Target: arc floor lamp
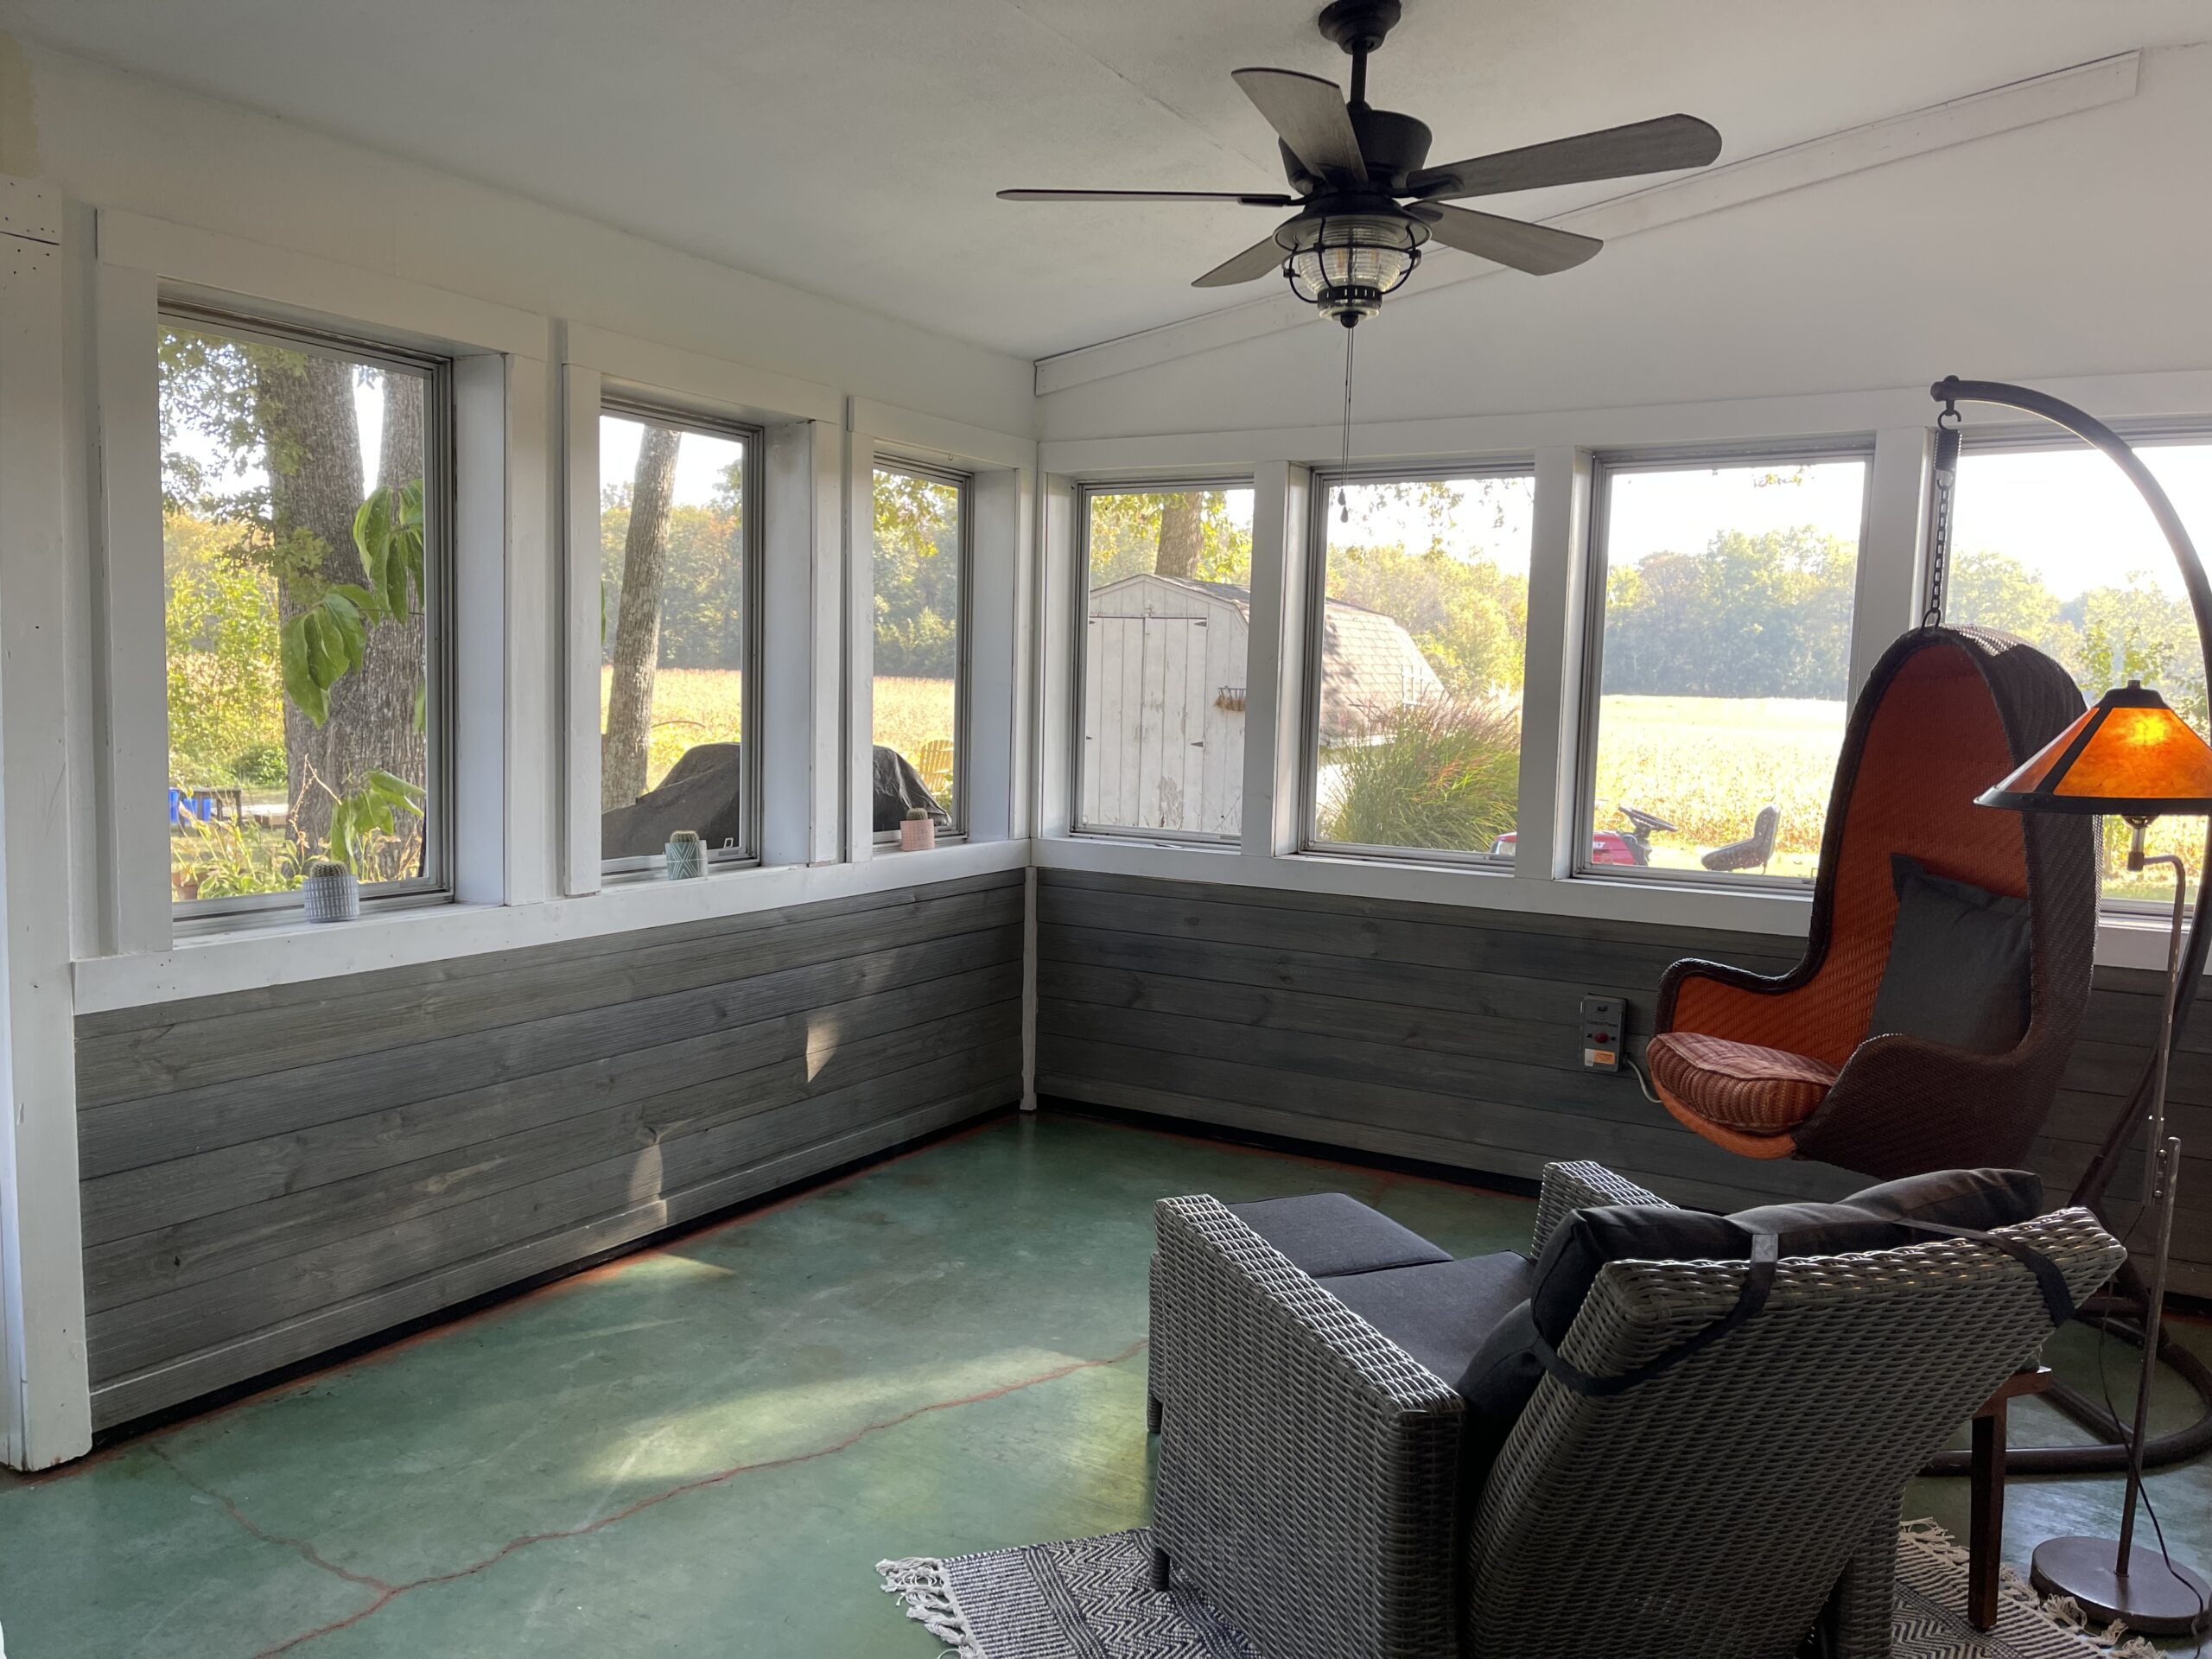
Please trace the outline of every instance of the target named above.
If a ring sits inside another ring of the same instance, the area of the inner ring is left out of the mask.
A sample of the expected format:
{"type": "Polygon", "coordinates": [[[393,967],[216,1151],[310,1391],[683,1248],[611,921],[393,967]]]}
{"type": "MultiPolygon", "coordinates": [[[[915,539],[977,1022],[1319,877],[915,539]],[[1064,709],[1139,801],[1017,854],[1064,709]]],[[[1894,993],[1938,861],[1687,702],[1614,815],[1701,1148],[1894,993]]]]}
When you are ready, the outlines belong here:
{"type": "MultiPolygon", "coordinates": [[[[2075,1192],[2075,1201],[2099,1209],[2117,1166],[2139,1128],[2147,1131],[2144,1192],[2157,1230],[2148,1285],[2124,1268],[2122,1297],[2139,1294],[2142,1364],[2133,1417],[2118,1447],[2031,1449],[2021,1457],[2031,1467],[2038,1452],[2125,1452],[2127,1481],[2119,1539],[2071,1537],[2049,1540],[2034,1551],[2032,1576],[2040,1590],[2072,1595],[2089,1611],[2150,1633],[2182,1633],[2198,1628],[2212,1608],[2205,1580],[2158,1550],[2136,1548],[2135,1527],[2148,1442],[2148,1407],[2162,1347],[2205,1396],[2204,1369],[2183,1351],[2165,1344],[2161,1324],[2181,1143],[2165,1133],[2165,1097],[2169,1056],[2212,945],[2205,899],[2212,877],[2212,840],[2209,836],[2193,925],[2183,938],[2189,882],[2185,861],[2173,855],[2145,856],[2145,829],[2158,816],[2212,814],[2212,748],[2153,691],[2133,681],[2111,691],[2025,763],[1980,797],[1980,804],[2012,810],[2120,817],[2133,830],[2127,869],[2170,867],[2176,881],[2159,1033],[2143,1078],[2075,1192]]],[[[2172,503],[2140,458],[2112,429],[2071,405],[2026,387],[1949,378],[1930,389],[1945,407],[1937,452],[1939,559],[1959,447],[1956,404],[1968,401],[2023,410],[2071,430],[2112,458],[2138,486],[2165,534],[2182,572],[2212,688],[2212,587],[2172,503]]],[[[2189,1456],[2212,1437],[2212,1415],[2168,1440],[2170,1456],[2189,1456]]],[[[2119,1325],[2109,1307],[2095,1316],[2110,1329],[2119,1325]]],[[[2107,1414],[2092,1426],[2119,1431],[2107,1414]]]]}

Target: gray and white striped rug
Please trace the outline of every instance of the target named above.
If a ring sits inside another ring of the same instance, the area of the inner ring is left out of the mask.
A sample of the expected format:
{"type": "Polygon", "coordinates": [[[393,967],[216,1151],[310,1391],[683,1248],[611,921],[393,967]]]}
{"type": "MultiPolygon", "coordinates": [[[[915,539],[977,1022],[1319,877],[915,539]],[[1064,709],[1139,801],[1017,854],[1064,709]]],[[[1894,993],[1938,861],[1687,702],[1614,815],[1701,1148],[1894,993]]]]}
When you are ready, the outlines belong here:
{"type": "MultiPolygon", "coordinates": [[[[1102,1536],[982,1552],[948,1559],[919,1558],[878,1563],[883,1587],[960,1659],[1260,1659],[1242,1635],[1187,1590],[1154,1591],[1149,1582],[1149,1535],[1137,1529],[1102,1536]]],[[[1964,1618],[1964,1553],[1932,1523],[1916,1521],[1900,1530],[1893,1659],[2127,1659],[2150,1652],[2147,1645],[2091,1636],[2066,1622],[2063,1611],[2041,1608],[2027,1587],[2009,1575],[1998,1629],[1986,1634],[1974,1630],[1964,1618]]]]}

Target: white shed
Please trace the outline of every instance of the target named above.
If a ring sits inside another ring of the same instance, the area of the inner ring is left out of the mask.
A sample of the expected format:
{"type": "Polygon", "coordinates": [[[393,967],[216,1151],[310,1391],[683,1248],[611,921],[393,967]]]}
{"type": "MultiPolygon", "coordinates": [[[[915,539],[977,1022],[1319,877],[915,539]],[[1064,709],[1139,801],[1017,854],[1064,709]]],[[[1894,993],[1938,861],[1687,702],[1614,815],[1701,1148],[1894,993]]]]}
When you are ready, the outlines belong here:
{"type": "MultiPolygon", "coordinates": [[[[1085,649],[1082,820],[1089,823],[1198,834],[1235,835],[1241,827],[1249,592],[1236,585],[1142,574],[1103,585],[1090,594],[1085,649]]],[[[1367,714],[1441,692],[1441,683],[1410,636],[1392,618],[1332,599],[1325,614],[1321,735],[1325,747],[1342,740],[1367,714]]]]}

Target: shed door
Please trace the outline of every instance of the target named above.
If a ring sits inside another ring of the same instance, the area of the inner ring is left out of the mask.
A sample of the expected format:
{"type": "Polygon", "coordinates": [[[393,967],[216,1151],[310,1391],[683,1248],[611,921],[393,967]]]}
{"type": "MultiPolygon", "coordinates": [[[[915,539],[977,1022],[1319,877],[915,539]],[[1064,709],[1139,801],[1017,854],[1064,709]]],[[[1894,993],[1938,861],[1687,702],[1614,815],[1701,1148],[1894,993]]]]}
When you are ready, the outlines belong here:
{"type": "Polygon", "coordinates": [[[1207,714],[1217,692],[1207,676],[1208,620],[1201,615],[1092,615],[1088,623],[1084,802],[1084,821],[1104,825],[1190,831],[1205,828],[1204,789],[1207,714]]]}

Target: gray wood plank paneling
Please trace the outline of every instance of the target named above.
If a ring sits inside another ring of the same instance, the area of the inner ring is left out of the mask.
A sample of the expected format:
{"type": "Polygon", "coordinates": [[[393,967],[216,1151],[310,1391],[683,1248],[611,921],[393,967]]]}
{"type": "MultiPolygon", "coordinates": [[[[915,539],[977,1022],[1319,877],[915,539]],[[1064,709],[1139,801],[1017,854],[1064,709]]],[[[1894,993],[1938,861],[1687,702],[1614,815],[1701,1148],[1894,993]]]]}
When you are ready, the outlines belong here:
{"type": "MultiPolygon", "coordinates": [[[[420,1042],[403,1020],[370,1065],[356,1055],[282,1072],[280,1083],[203,1084],[152,1097],[150,1108],[127,1102],[79,1111],[80,1170],[89,1178],[387,1108],[709,1033],[775,1013],[787,1012],[982,963],[1013,925],[1000,906],[935,938],[842,957],[830,962],[420,1042]]],[[[323,1020],[333,1010],[303,1008],[302,1017],[323,1020]]]]}
{"type": "MultiPolygon", "coordinates": [[[[1633,1079],[1583,1071],[1573,1024],[1581,995],[1602,991],[1627,999],[1630,1052],[1647,1040],[1659,973],[1678,957],[1698,956],[1778,973],[1802,954],[1797,939],[1503,912],[1083,873],[1040,871],[1038,902],[1039,1089],[1045,1094],[1525,1178],[1552,1158],[1593,1157],[1689,1202],[1734,1205],[1785,1196],[1836,1195],[1865,1182],[1826,1166],[1734,1159],[1690,1135],[1643,1097],[1633,1079]]],[[[2158,977],[2146,972],[2100,969],[2084,1034],[2031,1160],[2056,1198],[2069,1192],[2133,1087],[2155,1026],[2158,977]]],[[[2170,1118],[2188,1147],[2212,1148],[2212,1014],[2190,1025],[2171,1080],[2170,1118]]],[[[2212,1288],[2212,1159],[2188,1158],[2175,1233],[2180,1283],[2212,1288]]],[[[2132,1160],[2111,1189],[2124,1206],[2139,1186],[2132,1160]]]]}
{"type": "Polygon", "coordinates": [[[1022,876],[1009,873],[738,918],[88,1016],[79,1026],[90,1355],[98,1423],[109,1426],[591,1255],[1015,1100],[1020,1094],[1022,876]]]}
{"type": "Polygon", "coordinates": [[[503,972],[416,982],[410,969],[330,981],[313,1000],[346,1009],[344,1020],[302,1022],[297,1001],[235,1010],[217,998],[204,1014],[79,1041],[79,1103],[88,1109],[150,1094],[168,1094],[387,1050],[393,1025],[403,1022],[413,1043],[645,999],[841,958],[853,953],[943,938],[949,932],[1020,920],[1020,890],[1001,886],[954,894],[920,894],[899,903],[811,921],[781,911],[774,925],[752,925],[725,937],[692,937],[637,945],[617,935],[594,953],[542,963],[525,957],[503,972]]]}

